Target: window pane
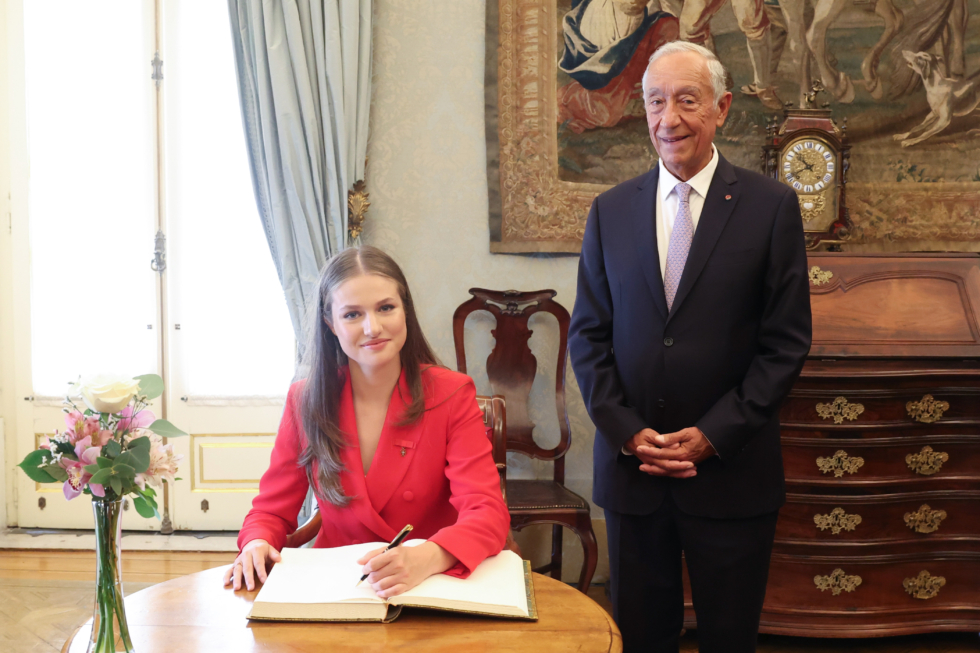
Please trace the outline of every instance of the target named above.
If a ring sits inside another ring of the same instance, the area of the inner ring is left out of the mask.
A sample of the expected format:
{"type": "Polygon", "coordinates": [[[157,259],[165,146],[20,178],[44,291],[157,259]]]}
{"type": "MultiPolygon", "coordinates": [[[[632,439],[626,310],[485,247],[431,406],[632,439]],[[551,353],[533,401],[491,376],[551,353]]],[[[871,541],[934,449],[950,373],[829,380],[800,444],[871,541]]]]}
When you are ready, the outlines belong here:
{"type": "Polygon", "coordinates": [[[132,0],[25,0],[24,7],[30,170],[29,197],[31,242],[32,369],[35,394],[60,396],[74,377],[103,371],[138,374],[157,371],[157,301],[154,274],[150,269],[155,221],[154,182],[154,96],[150,78],[152,48],[146,36],[153,4],[132,0]]]}
{"type": "Polygon", "coordinates": [[[165,67],[167,147],[167,212],[172,247],[170,289],[174,322],[182,326],[174,334],[172,375],[180,395],[284,395],[293,373],[294,337],[284,298],[255,205],[241,122],[227,3],[185,0],[167,3],[167,53],[165,67]]]}

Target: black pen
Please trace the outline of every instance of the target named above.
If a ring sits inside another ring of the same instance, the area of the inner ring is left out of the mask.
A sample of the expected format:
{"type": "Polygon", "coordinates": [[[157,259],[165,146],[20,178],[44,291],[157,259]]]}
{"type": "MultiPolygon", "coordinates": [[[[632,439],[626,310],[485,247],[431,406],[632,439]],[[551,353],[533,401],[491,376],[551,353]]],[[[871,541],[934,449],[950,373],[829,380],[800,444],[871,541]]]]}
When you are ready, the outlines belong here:
{"type": "MultiPolygon", "coordinates": [[[[411,524],[407,524],[395,537],[389,545],[384,549],[383,553],[388,551],[400,545],[407,535],[413,530],[413,526],[411,524]]],[[[369,574],[364,574],[355,586],[355,587],[365,580],[369,574]]]]}

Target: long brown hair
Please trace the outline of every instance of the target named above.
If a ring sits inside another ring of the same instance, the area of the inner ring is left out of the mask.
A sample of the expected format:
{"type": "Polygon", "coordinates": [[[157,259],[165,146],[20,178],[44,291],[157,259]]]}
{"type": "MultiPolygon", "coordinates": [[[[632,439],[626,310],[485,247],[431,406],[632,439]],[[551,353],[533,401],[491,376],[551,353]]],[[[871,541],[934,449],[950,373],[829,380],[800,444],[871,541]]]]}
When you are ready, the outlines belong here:
{"type": "Polygon", "coordinates": [[[344,492],[340,478],[342,470],[341,451],[346,445],[348,436],[339,428],[339,410],[341,396],[346,380],[344,369],[350,362],[327,323],[332,319],[332,293],[344,282],[353,277],[369,274],[385,277],[395,282],[403,305],[406,322],[406,342],[399,353],[411,398],[402,420],[403,425],[419,420],[425,410],[422,375],[422,366],[439,364],[421,329],[405,276],[395,261],[380,249],[368,246],[347,249],[334,256],[322,270],[319,279],[316,311],[311,316],[305,366],[309,371],[301,400],[301,417],[308,445],[300,455],[298,463],[304,467],[310,484],[319,499],[337,506],[345,506],[351,500],[344,492]]]}

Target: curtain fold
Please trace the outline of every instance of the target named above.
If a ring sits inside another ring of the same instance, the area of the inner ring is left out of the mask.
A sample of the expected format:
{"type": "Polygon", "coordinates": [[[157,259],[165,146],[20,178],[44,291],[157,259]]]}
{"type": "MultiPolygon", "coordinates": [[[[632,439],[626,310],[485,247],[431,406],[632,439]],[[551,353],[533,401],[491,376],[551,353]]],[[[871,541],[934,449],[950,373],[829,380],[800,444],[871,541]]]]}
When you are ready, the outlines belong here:
{"type": "Polygon", "coordinates": [[[348,244],[347,192],[364,174],[370,101],[372,0],[228,0],[243,123],[256,203],[286,299],[301,355],[304,344],[304,316],[316,299],[316,280],[323,264],[348,244]]]}
{"type": "MultiPolygon", "coordinates": [[[[371,88],[371,38],[372,0],[228,0],[243,124],[255,198],[270,250],[282,285],[298,346],[298,362],[304,355],[306,314],[316,306],[317,281],[320,269],[330,257],[344,248],[348,241],[348,190],[364,176],[371,88]]],[[[300,525],[311,516],[314,503],[310,492],[298,517],[300,525]]]]}

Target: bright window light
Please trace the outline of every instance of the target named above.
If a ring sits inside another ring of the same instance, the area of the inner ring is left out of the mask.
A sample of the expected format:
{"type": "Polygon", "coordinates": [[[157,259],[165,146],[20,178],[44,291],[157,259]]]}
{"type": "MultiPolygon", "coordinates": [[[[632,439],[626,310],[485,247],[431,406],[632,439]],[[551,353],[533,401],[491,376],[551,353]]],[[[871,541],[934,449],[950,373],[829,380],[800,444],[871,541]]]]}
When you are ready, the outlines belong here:
{"type": "Polygon", "coordinates": [[[173,331],[174,383],[181,395],[229,396],[284,395],[293,374],[295,342],[286,304],[256,208],[241,121],[227,3],[186,0],[167,3],[167,53],[165,61],[167,156],[167,208],[171,246],[171,321],[180,324],[180,331],[173,331]]]}
{"type": "Polygon", "coordinates": [[[149,61],[153,56],[146,27],[152,19],[152,4],[134,0],[28,0],[24,1],[28,128],[30,167],[29,196],[31,257],[32,367],[34,392],[39,395],[62,396],[70,380],[103,371],[138,374],[157,371],[157,299],[154,273],[150,270],[155,220],[154,191],[154,106],[149,61]]]}

